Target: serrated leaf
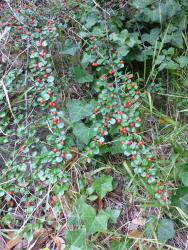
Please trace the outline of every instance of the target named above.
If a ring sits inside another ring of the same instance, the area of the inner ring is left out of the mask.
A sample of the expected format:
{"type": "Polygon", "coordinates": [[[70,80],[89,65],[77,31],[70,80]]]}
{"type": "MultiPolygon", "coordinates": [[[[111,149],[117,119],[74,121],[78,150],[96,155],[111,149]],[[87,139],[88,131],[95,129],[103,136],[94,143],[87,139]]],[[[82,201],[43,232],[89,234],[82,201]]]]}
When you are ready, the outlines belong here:
{"type": "Polygon", "coordinates": [[[157,233],[158,239],[160,242],[164,242],[174,237],[175,235],[175,230],[173,221],[169,220],[171,219],[167,219],[163,218],[165,219],[161,219],[158,226],[158,230],[157,233]]]}
{"type": "Polygon", "coordinates": [[[80,67],[72,67],[71,70],[71,74],[72,72],[73,76],[77,82],[81,84],[83,83],[92,82],[93,80],[93,75],[90,74],[82,68],[80,67]]]}
{"type": "Polygon", "coordinates": [[[93,111],[94,107],[94,102],[87,103],[83,100],[70,99],[67,103],[67,107],[69,115],[70,118],[72,122],[76,122],[81,120],[86,117],[91,115],[93,111]]]}
{"type": "Polygon", "coordinates": [[[92,186],[97,194],[101,199],[103,199],[107,193],[112,191],[113,189],[112,182],[113,178],[110,176],[104,175],[102,175],[94,181],[92,185],[92,186]]]}

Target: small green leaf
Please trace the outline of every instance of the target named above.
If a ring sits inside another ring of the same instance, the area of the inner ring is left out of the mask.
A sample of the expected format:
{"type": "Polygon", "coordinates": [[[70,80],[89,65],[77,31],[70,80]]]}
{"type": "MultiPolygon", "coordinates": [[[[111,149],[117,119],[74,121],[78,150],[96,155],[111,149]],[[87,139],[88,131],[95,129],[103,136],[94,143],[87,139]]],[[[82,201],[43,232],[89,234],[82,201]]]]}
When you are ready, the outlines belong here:
{"type": "Polygon", "coordinates": [[[93,80],[93,75],[90,74],[82,68],[80,67],[72,67],[71,69],[71,73],[72,73],[76,81],[81,84],[83,83],[92,82],[93,80]]]}
{"type": "Polygon", "coordinates": [[[173,221],[169,220],[171,219],[167,219],[163,218],[165,219],[161,219],[158,226],[158,232],[157,230],[158,239],[160,242],[164,242],[174,237],[175,235],[175,230],[173,221]]]}
{"type": "Polygon", "coordinates": [[[112,182],[113,178],[110,176],[104,175],[102,175],[94,181],[92,185],[92,186],[95,190],[95,191],[97,194],[101,199],[104,198],[107,193],[112,191],[113,189],[112,182]]]}

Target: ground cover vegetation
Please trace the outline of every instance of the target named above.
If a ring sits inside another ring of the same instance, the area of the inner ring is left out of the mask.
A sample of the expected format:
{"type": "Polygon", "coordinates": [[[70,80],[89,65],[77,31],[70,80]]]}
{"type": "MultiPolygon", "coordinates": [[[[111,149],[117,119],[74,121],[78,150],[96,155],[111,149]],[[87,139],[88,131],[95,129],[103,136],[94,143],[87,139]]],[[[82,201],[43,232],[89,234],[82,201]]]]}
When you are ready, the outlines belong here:
{"type": "Polygon", "coordinates": [[[187,92],[188,45],[187,32],[188,2],[184,0],[170,0],[156,1],[150,0],[106,1],[12,1],[2,1],[0,8],[0,58],[1,62],[0,69],[0,212],[0,248],[5,249],[89,249],[186,249],[188,218],[188,132],[187,128],[188,102],[187,92]]]}

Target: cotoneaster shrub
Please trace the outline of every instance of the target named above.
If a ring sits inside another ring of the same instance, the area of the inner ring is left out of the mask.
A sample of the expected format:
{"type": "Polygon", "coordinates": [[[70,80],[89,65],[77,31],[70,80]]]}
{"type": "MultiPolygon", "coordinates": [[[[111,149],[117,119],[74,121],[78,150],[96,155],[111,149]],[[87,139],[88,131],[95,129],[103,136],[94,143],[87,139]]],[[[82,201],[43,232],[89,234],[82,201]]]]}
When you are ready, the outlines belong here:
{"type": "MultiPolygon", "coordinates": [[[[87,103],[82,100],[72,99],[67,102],[67,109],[70,117],[68,119],[64,107],[62,108],[58,101],[58,95],[64,86],[59,87],[60,81],[55,70],[52,51],[59,37],[59,30],[66,32],[70,18],[64,19],[55,16],[51,18],[33,5],[26,5],[18,8],[13,16],[11,12],[6,11],[0,24],[3,41],[10,50],[10,56],[14,58],[19,55],[17,62],[4,60],[1,72],[2,76],[0,93],[2,110],[1,121],[2,141],[10,152],[5,157],[1,171],[1,187],[0,194],[2,207],[3,223],[8,225],[14,222],[10,220],[12,214],[18,209],[22,211],[25,221],[21,227],[28,225],[24,229],[26,234],[31,232],[34,227],[41,227],[49,213],[53,218],[59,216],[60,202],[53,196],[62,195],[72,186],[68,165],[75,156],[75,149],[78,145],[75,141],[75,136],[82,144],[76,152],[78,165],[91,166],[93,160],[113,151],[117,154],[124,154],[125,158],[130,164],[135,174],[142,178],[148,192],[163,205],[167,203],[167,195],[165,187],[158,177],[158,167],[155,161],[155,157],[144,142],[140,130],[142,123],[139,110],[144,93],[139,92],[139,83],[133,79],[133,75],[125,70],[125,62],[119,59],[115,52],[111,58],[106,54],[107,50],[100,52],[96,44],[104,39],[93,35],[83,40],[87,42],[83,47],[81,62],[85,61],[85,67],[74,67],[70,70],[71,75],[67,76],[67,80],[74,78],[77,83],[90,83],[89,87],[92,91],[93,95],[87,103]],[[41,215],[40,219],[35,221],[35,225],[31,224],[35,215],[41,215]]],[[[15,223],[19,226],[19,220],[15,219],[15,223]]],[[[81,40],[79,45],[83,45],[81,40]]],[[[79,47],[73,49],[77,51],[79,47]]]]}

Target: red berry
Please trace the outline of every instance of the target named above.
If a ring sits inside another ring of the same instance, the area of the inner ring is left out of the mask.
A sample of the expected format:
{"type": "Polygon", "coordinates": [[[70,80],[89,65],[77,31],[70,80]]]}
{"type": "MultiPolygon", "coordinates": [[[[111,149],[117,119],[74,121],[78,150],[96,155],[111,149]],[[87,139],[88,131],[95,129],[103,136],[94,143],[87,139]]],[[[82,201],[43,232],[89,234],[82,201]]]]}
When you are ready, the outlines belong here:
{"type": "Polygon", "coordinates": [[[25,207],[28,207],[32,204],[30,202],[26,202],[25,205],[25,207]]]}
{"type": "Polygon", "coordinates": [[[38,33],[42,32],[41,31],[41,29],[37,29],[38,33]]]}
{"type": "Polygon", "coordinates": [[[40,77],[37,77],[36,80],[39,84],[41,81],[40,77]]]}
{"type": "Polygon", "coordinates": [[[122,60],[118,63],[123,64],[124,64],[126,63],[122,60]]]}
{"type": "Polygon", "coordinates": [[[95,44],[92,49],[93,50],[95,51],[97,48],[97,46],[95,44]]]}
{"type": "Polygon", "coordinates": [[[140,91],[135,91],[135,94],[138,95],[140,94],[140,91]]]}
{"type": "Polygon", "coordinates": [[[43,76],[46,80],[48,78],[48,74],[44,74],[43,76]]]}
{"type": "Polygon", "coordinates": [[[55,153],[59,152],[58,151],[58,149],[54,148],[52,151],[55,153]]]}
{"type": "Polygon", "coordinates": [[[167,202],[167,197],[165,196],[163,196],[162,199],[164,202],[167,202]]]}
{"type": "Polygon", "coordinates": [[[132,143],[132,141],[128,141],[127,144],[130,146],[132,143]]]}
{"type": "Polygon", "coordinates": [[[17,29],[20,31],[24,30],[23,29],[23,27],[19,26],[17,29]]]}
{"type": "Polygon", "coordinates": [[[135,84],[133,83],[131,83],[131,87],[134,88],[135,86],[135,84]]]}
{"type": "Polygon", "coordinates": [[[61,155],[62,160],[63,159],[65,158],[65,154],[63,152],[61,155]]]}
{"type": "Polygon", "coordinates": [[[106,132],[102,131],[100,132],[101,136],[104,136],[106,134],[104,133],[106,132]]]}
{"type": "Polygon", "coordinates": [[[53,124],[55,125],[59,124],[60,120],[59,122],[59,119],[54,117],[53,120],[53,124]]]}
{"type": "Polygon", "coordinates": [[[106,120],[109,121],[110,119],[109,115],[108,117],[107,115],[106,120]]]}
{"type": "Polygon", "coordinates": [[[42,39],[41,41],[40,39],[37,43],[38,48],[39,47],[42,47],[43,43],[42,39]]]}
{"type": "Polygon", "coordinates": [[[136,121],[141,122],[142,122],[142,119],[140,118],[136,121]]]}
{"type": "Polygon", "coordinates": [[[53,94],[51,93],[53,92],[49,91],[46,93],[50,96],[53,94]]]}
{"type": "Polygon", "coordinates": [[[115,74],[115,70],[113,70],[109,71],[110,76],[111,75],[114,75],[115,74]]]}
{"type": "Polygon", "coordinates": [[[120,130],[120,131],[124,136],[127,132],[127,131],[125,127],[122,127],[120,130]]]}
{"type": "Polygon", "coordinates": [[[146,174],[146,178],[150,178],[150,174],[146,174]]]}
{"type": "Polygon", "coordinates": [[[12,196],[14,194],[13,191],[8,191],[8,194],[12,196]]]}
{"type": "Polygon", "coordinates": [[[43,100],[44,99],[40,100],[40,104],[42,105],[46,102],[43,100]]]}
{"type": "Polygon", "coordinates": [[[152,162],[152,158],[148,158],[147,160],[148,162],[152,162]]]}
{"type": "Polygon", "coordinates": [[[8,203],[9,207],[14,207],[14,201],[10,200],[8,203]]]}
{"type": "Polygon", "coordinates": [[[50,206],[51,204],[53,206],[55,203],[54,199],[53,201],[52,199],[50,202],[50,206]]]}
{"type": "Polygon", "coordinates": [[[56,102],[50,102],[49,105],[51,107],[56,107],[56,105],[57,107],[56,102]]]}
{"type": "Polygon", "coordinates": [[[117,119],[117,123],[120,124],[122,121],[122,119],[117,119]]]}
{"type": "Polygon", "coordinates": [[[130,123],[130,127],[132,128],[136,125],[134,123],[130,123]]]}
{"type": "Polygon", "coordinates": [[[104,126],[107,127],[108,125],[108,123],[106,122],[104,122],[104,126]]]}
{"type": "Polygon", "coordinates": [[[38,64],[34,64],[34,69],[36,70],[38,68],[38,64]]]}
{"type": "Polygon", "coordinates": [[[130,158],[132,160],[136,159],[135,158],[135,155],[131,155],[130,158]]]}
{"type": "Polygon", "coordinates": [[[53,111],[53,115],[57,115],[57,112],[55,111],[53,111]]]}
{"type": "Polygon", "coordinates": [[[160,190],[157,190],[158,195],[159,194],[162,194],[162,190],[158,189],[160,190]]]}
{"type": "Polygon", "coordinates": [[[30,23],[32,26],[34,24],[34,20],[31,20],[30,23]]]}
{"type": "Polygon", "coordinates": [[[97,67],[98,65],[99,64],[94,62],[90,65],[92,65],[92,67],[97,67]]]}
{"type": "Polygon", "coordinates": [[[66,143],[63,141],[61,141],[60,144],[63,145],[66,143]]]}
{"type": "Polygon", "coordinates": [[[99,78],[103,80],[107,79],[107,77],[103,75],[104,76],[102,76],[99,78]]]}
{"type": "Polygon", "coordinates": [[[161,183],[159,182],[155,185],[159,187],[160,185],[161,187],[161,183]]]}
{"type": "Polygon", "coordinates": [[[141,141],[136,144],[139,146],[145,145],[144,144],[144,142],[141,141]]]}
{"type": "Polygon", "coordinates": [[[122,111],[118,111],[117,114],[122,115],[124,113],[122,111]]]}
{"type": "Polygon", "coordinates": [[[10,24],[11,23],[7,22],[6,21],[5,26],[10,26],[10,24]]]}

